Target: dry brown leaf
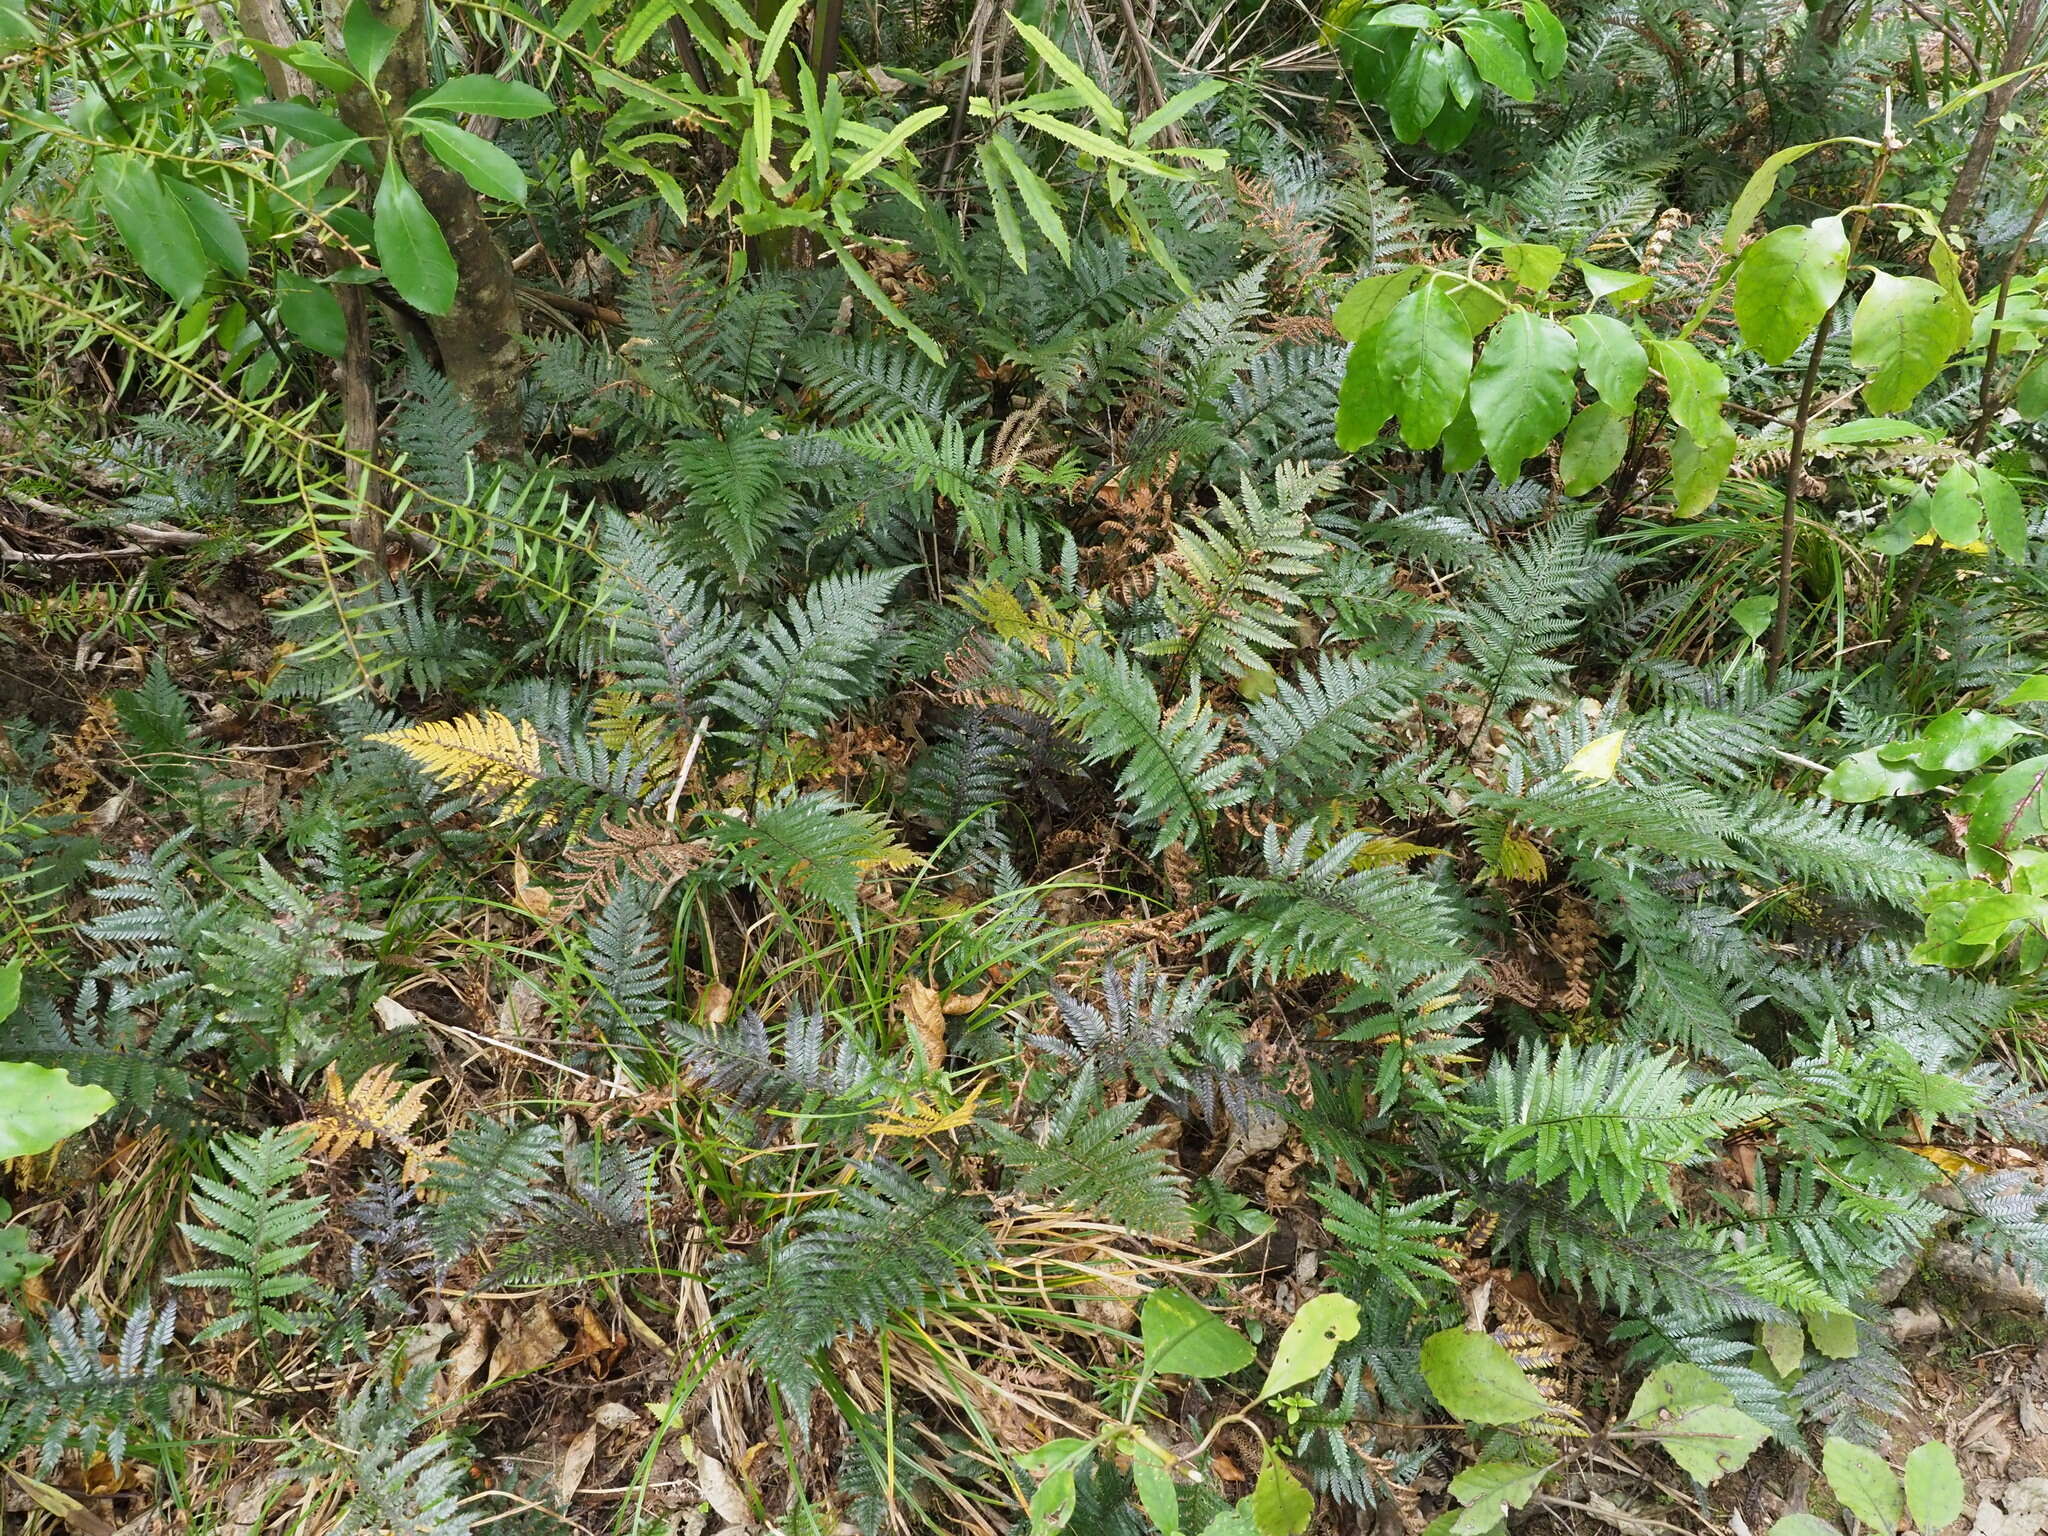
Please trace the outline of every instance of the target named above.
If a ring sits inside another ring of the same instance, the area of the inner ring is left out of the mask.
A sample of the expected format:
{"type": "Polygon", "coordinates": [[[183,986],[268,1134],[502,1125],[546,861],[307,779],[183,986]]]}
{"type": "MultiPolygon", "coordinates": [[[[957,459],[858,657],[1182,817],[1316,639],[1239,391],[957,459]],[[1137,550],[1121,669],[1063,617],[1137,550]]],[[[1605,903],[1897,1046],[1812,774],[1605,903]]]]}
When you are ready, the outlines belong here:
{"type": "Polygon", "coordinates": [[[492,1353],[486,1380],[486,1386],[508,1376],[531,1372],[556,1360],[568,1346],[568,1340],[556,1323],[547,1304],[536,1302],[502,1329],[497,1346],[492,1353]]]}
{"type": "Polygon", "coordinates": [[[734,994],[731,988],[721,983],[714,983],[704,988],[700,995],[699,1010],[704,1023],[715,1026],[725,1023],[729,1015],[734,994]]]}
{"type": "Polygon", "coordinates": [[[752,1524],[752,1511],[741,1487],[719,1458],[708,1452],[700,1452],[696,1469],[700,1495],[719,1517],[734,1524],[752,1524]]]}
{"type": "Polygon", "coordinates": [[[556,1480],[558,1493],[564,1509],[574,1500],[596,1455],[600,1427],[593,1422],[574,1438],[565,1449],[556,1480]]]}
{"type": "Polygon", "coordinates": [[[916,1042],[925,1066],[933,1071],[942,1067],[946,1053],[946,1016],[941,997],[937,990],[912,977],[904,982],[899,998],[899,1008],[916,1042]]]}
{"type": "Polygon", "coordinates": [[[945,997],[942,1006],[943,1013],[949,1016],[961,1016],[970,1014],[983,1005],[989,996],[991,989],[986,987],[975,993],[955,993],[945,997]]]}
{"type": "Polygon", "coordinates": [[[387,995],[380,995],[373,1004],[373,1012],[383,1030],[392,1031],[419,1027],[422,1021],[418,1014],[399,1001],[387,995]]]}
{"type": "Polygon", "coordinates": [[[479,1308],[468,1323],[457,1346],[445,1364],[433,1397],[436,1404],[445,1405],[461,1396],[468,1383],[490,1358],[490,1326],[479,1308]]]}
{"type": "Polygon", "coordinates": [[[530,883],[530,871],[522,853],[515,856],[512,874],[513,899],[516,905],[538,920],[545,922],[552,919],[556,904],[552,893],[546,889],[530,883]]]}

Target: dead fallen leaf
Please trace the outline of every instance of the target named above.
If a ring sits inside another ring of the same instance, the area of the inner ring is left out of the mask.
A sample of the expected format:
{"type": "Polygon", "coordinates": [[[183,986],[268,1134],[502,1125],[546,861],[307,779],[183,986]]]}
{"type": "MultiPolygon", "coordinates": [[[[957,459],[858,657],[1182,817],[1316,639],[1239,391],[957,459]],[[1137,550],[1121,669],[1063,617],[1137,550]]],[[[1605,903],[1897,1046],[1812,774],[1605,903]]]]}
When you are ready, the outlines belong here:
{"type": "Polygon", "coordinates": [[[417,1028],[421,1025],[420,1015],[390,996],[379,996],[373,1004],[373,1010],[381,1027],[388,1031],[417,1028]]]}
{"type": "Polygon", "coordinates": [[[735,1524],[751,1524],[752,1512],[742,1489],[720,1459],[708,1452],[700,1452],[696,1469],[700,1495],[720,1518],[735,1524]]]}
{"type": "Polygon", "coordinates": [[[564,1509],[574,1500],[596,1455],[600,1427],[593,1422],[573,1439],[565,1449],[561,1465],[556,1478],[557,1491],[564,1509]]]}
{"type": "Polygon", "coordinates": [[[936,1070],[942,1066],[946,1055],[946,1016],[941,997],[937,990],[912,977],[904,982],[899,998],[899,1007],[914,1038],[926,1068],[936,1070]]]}
{"type": "Polygon", "coordinates": [[[702,990],[699,1000],[700,1012],[704,1022],[713,1026],[723,1024],[727,1020],[734,994],[731,988],[721,983],[713,983],[702,990]]]}
{"type": "Polygon", "coordinates": [[[56,1517],[79,1536],[113,1536],[113,1526],[64,1491],[7,1467],[6,1472],[33,1503],[56,1517]]]}
{"type": "Polygon", "coordinates": [[[547,1304],[536,1302],[529,1309],[503,1328],[497,1346],[492,1353],[485,1385],[510,1375],[526,1374],[552,1362],[567,1348],[568,1340],[557,1325],[547,1304]]]}
{"type": "Polygon", "coordinates": [[[490,1326],[482,1310],[478,1308],[471,1317],[457,1345],[446,1362],[432,1399],[438,1405],[445,1405],[461,1396],[468,1384],[490,1357],[490,1326]]]}
{"type": "Polygon", "coordinates": [[[947,996],[942,1003],[942,1011],[949,1016],[960,1016],[970,1014],[983,1005],[990,994],[990,989],[985,987],[980,991],[971,994],[957,993],[947,996]]]}

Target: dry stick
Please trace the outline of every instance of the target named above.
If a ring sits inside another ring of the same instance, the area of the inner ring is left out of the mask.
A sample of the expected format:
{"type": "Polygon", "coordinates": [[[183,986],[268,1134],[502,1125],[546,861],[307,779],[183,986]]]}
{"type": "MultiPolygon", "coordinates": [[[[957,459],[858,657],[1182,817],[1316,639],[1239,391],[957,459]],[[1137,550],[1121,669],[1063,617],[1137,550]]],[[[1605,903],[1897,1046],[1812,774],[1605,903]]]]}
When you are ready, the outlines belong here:
{"type": "MultiPolygon", "coordinates": [[[[2014,278],[2030,244],[2048,216],[2048,191],[2044,191],[2027,225],[2003,267],[1980,381],[1978,413],[1967,449],[1973,460],[1980,452],[2001,404],[1995,389],[1996,370],[2001,348],[2002,326],[2014,278]]],[[[1932,538],[1899,599],[1894,603],[1892,614],[1878,642],[1888,648],[1898,640],[1915,602],[1938,558],[1940,539],[1932,538]]]]}
{"type": "MultiPolygon", "coordinates": [[[[1766,663],[1766,684],[1775,684],[1782,667],[1787,641],[1797,535],[1798,496],[1805,471],[1806,439],[1825,346],[1840,302],[1840,295],[1822,316],[1812,338],[1809,357],[1795,413],[1784,484],[1777,569],[1777,599],[1766,663]]],[[[1894,147],[1888,100],[1884,136],[1861,202],[1863,209],[1855,214],[1848,232],[1848,247],[1853,254],[1868,221],[1868,208],[1877,196],[1894,147]]]]}

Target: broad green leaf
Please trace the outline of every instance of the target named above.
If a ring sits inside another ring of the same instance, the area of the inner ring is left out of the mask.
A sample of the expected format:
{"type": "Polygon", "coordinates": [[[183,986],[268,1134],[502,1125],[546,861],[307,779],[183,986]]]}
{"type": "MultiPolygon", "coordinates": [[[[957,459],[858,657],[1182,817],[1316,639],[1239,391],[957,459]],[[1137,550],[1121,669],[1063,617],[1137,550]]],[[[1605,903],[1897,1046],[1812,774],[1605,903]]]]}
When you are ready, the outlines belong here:
{"type": "Polygon", "coordinates": [[[1931,1441],[1921,1445],[1909,1454],[1904,1464],[1905,1498],[1913,1525],[1922,1536],[1933,1536],[1959,1518],[1963,1511],[1965,1488],[1953,1453],[1944,1442],[1931,1441]]]}
{"type": "Polygon", "coordinates": [[[1439,285],[1430,282],[1400,300],[1376,334],[1380,374],[1400,421],[1402,439],[1409,448],[1433,448],[1464,401],[1471,374],[1472,343],[1463,313],[1439,285]]]}
{"type": "Polygon", "coordinates": [[[189,221],[203,251],[216,267],[238,278],[246,277],[250,269],[248,248],[240,226],[233,214],[207,193],[172,173],[161,177],[163,187],[177,202],[189,221]]]}
{"type": "Polygon", "coordinates": [[[2048,418],[2048,352],[2044,352],[2022,375],[2017,387],[2014,402],[2016,409],[2027,419],[2038,423],[2048,418]]]}
{"type": "Polygon", "coordinates": [[[1018,1455],[1016,1459],[1018,1467],[1033,1477],[1039,1477],[1063,1465],[1076,1465],[1092,1448],[1093,1442],[1075,1437],[1059,1437],[1018,1455]]]}
{"type": "Polygon", "coordinates": [[[1360,1327],[1358,1304],[1346,1296],[1333,1292],[1316,1295],[1302,1306],[1281,1337],[1258,1398],[1263,1400],[1316,1377],[1329,1365],[1341,1343],[1356,1336],[1360,1327]]]}
{"type": "Polygon", "coordinates": [[[1800,1512],[1780,1517],[1769,1529],[1767,1536],[1843,1536],[1840,1527],[1826,1522],[1810,1514],[1800,1512]]]}
{"type": "Polygon", "coordinates": [[[1485,459],[1485,449],[1476,420],[1471,413],[1471,403],[1468,397],[1446,428],[1440,441],[1439,452],[1443,471],[1448,474],[1460,474],[1475,467],[1485,459]]]}
{"type": "Polygon", "coordinates": [[[1957,548],[1977,542],[1981,530],[1982,508],[1973,467],[1963,462],[1951,466],[1936,483],[1931,502],[1930,519],[1932,531],[1944,542],[1957,548]]]}
{"type": "Polygon", "coordinates": [[[17,43],[33,45],[42,40],[42,30],[27,14],[23,0],[0,0],[0,43],[17,43]]]}
{"type": "Polygon", "coordinates": [[[1648,376],[1648,356],[1631,327],[1613,316],[1588,313],[1570,316],[1565,323],[1577,341],[1579,362],[1588,382],[1606,405],[1620,413],[1630,410],[1648,376]]]}
{"type": "Polygon", "coordinates": [[[1338,305],[1332,322],[1341,336],[1355,344],[1377,326],[1428,271],[1423,265],[1411,265],[1388,273],[1370,275],[1355,283],[1338,305]]]}
{"type": "Polygon", "coordinates": [[[1977,472],[1978,491],[1984,517],[1984,530],[2000,553],[2009,560],[2018,561],[2025,556],[2028,530],[2026,518],[2017,491],[2003,475],[1988,467],[1980,466],[1977,472]]]}
{"type": "Polygon", "coordinates": [[[2033,757],[2014,764],[1997,774],[1979,795],[1969,821],[1968,842],[1975,849],[2003,849],[2037,834],[2043,829],[2042,806],[2044,787],[2048,787],[2048,755],[2033,757]]]}
{"type": "Polygon", "coordinates": [[[343,18],[341,32],[344,50],[350,62],[365,82],[374,82],[398,40],[399,32],[377,15],[367,0],[353,0],[343,18]]]}
{"type": "Polygon", "coordinates": [[[1732,255],[1741,250],[1749,229],[1776,189],[1779,174],[1785,167],[1834,140],[1827,140],[1788,147],[1767,157],[1752,175],[1732,204],[1722,242],[1723,251],[1732,255]]]}
{"type": "Polygon", "coordinates": [[[1855,1316],[1845,1312],[1829,1313],[1808,1313],[1804,1320],[1809,1337],[1818,1352],[1832,1359],[1853,1359],[1860,1354],[1861,1348],[1855,1316]]]}
{"type": "Polygon", "coordinates": [[[1532,53],[1545,78],[1555,78],[1561,71],[1566,59],[1567,41],[1565,30],[1544,0],[1522,0],[1522,18],[1528,32],[1532,53]]]}
{"type": "Polygon", "coordinates": [[[1414,143],[1443,108],[1448,94],[1448,72],[1442,54],[1432,39],[1420,38],[1408,48],[1405,59],[1385,91],[1382,104],[1387,111],[1394,134],[1401,143],[1414,143]]]}
{"type": "Polygon", "coordinates": [[[0,1162],[19,1157],[39,1155],[89,1125],[114,1107],[115,1099],[104,1087],[74,1084],[66,1072],[25,1063],[0,1061],[0,1162]]]}
{"type": "Polygon", "coordinates": [[[1646,296],[1653,291],[1656,279],[1654,274],[1609,269],[1580,260],[1575,262],[1593,297],[1616,303],[1630,302],[1646,296]]]}
{"type": "Polygon", "coordinates": [[[1674,432],[1670,445],[1670,454],[1675,512],[1682,517],[1697,516],[1712,505],[1731,467],[1738,445],[1733,431],[1722,424],[1713,436],[1702,440],[1682,428],[1674,432]]]}
{"type": "Polygon", "coordinates": [[[1850,248],[1841,218],[1827,216],[1808,225],[1792,225],[1775,230],[1746,249],[1735,274],[1734,311],[1743,339],[1771,365],[1783,363],[1799,349],[1841,293],[1847,277],[1850,248]]]}
{"type": "Polygon", "coordinates": [[[389,157],[375,197],[373,224],[378,263],[402,299],[426,314],[443,315],[453,306],[458,272],[442,231],[416,191],[405,178],[395,155],[389,157]]]}
{"type": "Polygon", "coordinates": [[[1899,1482],[1891,1467],[1877,1452],[1837,1437],[1830,1437],[1823,1448],[1822,1469],[1829,1485],[1842,1505],[1877,1532],[1890,1533],[1898,1528],[1904,1509],[1899,1482]]]}
{"type": "MultiPolygon", "coordinates": [[[[1802,1324],[1795,1320],[1766,1320],[1758,1324],[1758,1340],[1773,1367],[1781,1377],[1788,1377],[1802,1366],[1805,1356],[1805,1336],[1802,1324]]],[[[1751,632],[1745,624],[1745,631],[1750,633],[1753,640],[1763,633],[1761,627],[1751,632]]],[[[1775,601],[1766,597],[1765,602],[1775,601]]]]}
{"type": "Polygon", "coordinates": [[[1721,407],[1730,386],[1721,369],[1697,350],[1689,341],[1672,338],[1654,338],[1649,344],[1650,354],[1666,383],[1671,419],[1702,442],[1719,437],[1727,430],[1721,416],[1721,407]]]}
{"type": "Polygon", "coordinates": [[[417,132],[435,158],[462,177],[476,192],[523,207],[527,194],[526,175],[510,155],[491,142],[450,123],[431,117],[408,117],[407,124],[417,132]]]}
{"type": "Polygon", "coordinates": [[[1582,496],[1607,480],[1625,457],[1630,434],[1630,419],[1603,402],[1597,401],[1579,411],[1566,430],[1561,447],[1558,470],[1561,488],[1567,496],[1582,496]]]}
{"type": "Polygon", "coordinates": [[[1570,418],[1578,347],[1570,330],[1527,310],[1516,310],[1494,327],[1470,381],[1471,408],[1495,476],[1505,482],[1517,477],[1525,460],[1542,452],[1570,418]]]}
{"type": "Polygon", "coordinates": [[[18,958],[0,966],[0,1022],[3,1022],[17,1011],[22,993],[24,962],[18,958]]]}
{"type": "Polygon", "coordinates": [[[1073,1516],[1077,1500],[1075,1469],[1069,1466],[1060,1468],[1049,1473],[1033,1493],[1027,1508],[1033,1536],[1062,1531],[1073,1516]]]}
{"type": "Polygon", "coordinates": [[[283,272],[277,278],[278,316],[289,332],[303,344],[327,356],[342,357],[346,350],[346,322],[340,302],[330,289],[295,273],[283,272]]]}
{"type": "Polygon", "coordinates": [[[1889,418],[1859,418],[1809,432],[1809,441],[1816,444],[1857,444],[1911,440],[1936,441],[1940,435],[1916,423],[1889,418]]]}
{"type": "MultiPolygon", "coordinates": [[[[24,1280],[48,1267],[52,1261],[48,1256],[33,1252],[29,1245],[29,1233],[18,1227],[0,1225],[0,1294],[20,1285],[24,1280]]],[[[10,1213],[7,1203],[0,1200],[0,1223],[5,1223],[10,1213]]],[[[7,40],[4,23],[0,23],[0,41],[7,40]]]]}
{"type": "Polygon", "coordinates": [[[1539,295],[1546,293],[1563,266],[1564,252],[1552,244],[1512,243],[1501,247],[1500,255],[1512,278],[1519,287],[1539,295]]]}
{"type": "Polygon", "coordinates": [[[1269,1445],[1250,1499],[1252,1517],[1258,1536],[1299,1536],[1306,1531],[1314,1512],[1314,1498],[1269,1445]]]}
{"type": "Polygon", "coordinates": [[[1450,1483],[1450,1493],[1467,1507],[1451,1526],[1452,1536],[1481,1536],[1501,1525],[1507,1511],[1525,1507],[1555,1463],[1532,1467],[1523,1463],[1481,1462],[1459,1473],[1450,1483]]]}
{"type": "Polygon", "coordinates": [[[1477,11],[1461,19],[1457,37],[1482,80],[1515,100],[1529,102],[1535,99],[1537,91],[1532,65],[1532,55],[1493,20],[1500,13],[1477,11]]]}
{"type": "Polygon", "coordinates": [[[212,266],[182,205],[167,190],[151,165],[137,157],[111,153],[102,158],[94,175],[99,194],[121,240],[146,274],[182,307],[197,302],[212,266]]]}
{"type": "Polygon", "coordinates": [[[1256,1356],[1252,1345],[1241,1333],[1184,1292],[1170,1287],[1159,1287],[1148,1293],[1141,1312],[1141,1332],[1146,1366],[1155,1373],[1207,1378],[1229,1375],[1251,1363],[1256,1356]]]}
{"type": "MultiPolygon", "coordinates": [[[[2002,706],[2023,703],[2048,702],[2048,673],[2037,673],[2027,678],[1999,701],[2002,706]]],[[[0,1013],[0,1018],[4,1018],[4,1013],[0,1013]]]]}
{"type": "Polygon", "coordinates": [[[1851,363],[1869,377],[1863,389],[1864,405],[1875,414],[1888,414],[1906,407],[1936,378],[1967,338],[1968,311],[1959,314],[1951,294],[1941,285],[1922,277],[1899,277],[1879,271],[1873,274],[1871,284],[1859,300],[1851,327],[1851,363]]]}
{"type": "Polygon", "coordinates": [[[2025,730],[2013,720],[1974,709],[1946,712],[1932,720],[1921,735],[1912,759],[1923,771],[1951,774],[1970,771],[1987,763],[2025,730]]]}
{"type": "Polygon", "coordinates": [[[1396,410],[1396,400],[1380,368],[1381,359],[1375,340],[1367,339],[1354,344],[1348,355],[1346,370],[1340,385],[1335,428],[1336,443],[1343,451],[1352,452],[1374,441],[1396,410]]]}
{"type": "Polygon", "coordinates": [[[282,102],[265,101],[251,104],[241,109],[231,121],[247,121],[274,128],[308,145],[347,143],[359,137],[335,115],[296,101],[282,102]]]}
{"type": "Polygon", "coordinates": [[[511,119],[525,119],[544,115],[556,109],[546,94],[523,82],[509,81],[485,74],[470,74],[452,78],[411,102],[407,112],[426,109],[455,114],[476,114],[511,119]]]}
{"type": "Polygon", "coordinates": [[[1707,1483],[1739,1469],[1770,1434],[1766,1427],[1736,1407],[1729,1389],[1701,1367],[1681,1362],[1662,1366],[1645,1381],[1633,1400],[1627,1422],[1644,1429],[1698,1482],[1707,1483]]]}
{"type": "Polygon", "coordinates": [[[1923,793],[1945,781],[1942,776],[1926,774],[1911,763],[1887,763],[1879,757],[1881,749],[1874,748],[1852,755],[1836,765],[1819,783],[1819,790],[1837,801],[1854,804],[1923,793]]]}
{"type": "Polygon", "coordinates": [[[1468,1422],[1496,1425],[1521,1423],[1549,1411],[1549,1402],[1506,1349],[1489,1335],[1457,1327],[1432,1334],[1421,1347],[1421,1372],[1434,1397],[1451,1413],[1468,1422]]]}

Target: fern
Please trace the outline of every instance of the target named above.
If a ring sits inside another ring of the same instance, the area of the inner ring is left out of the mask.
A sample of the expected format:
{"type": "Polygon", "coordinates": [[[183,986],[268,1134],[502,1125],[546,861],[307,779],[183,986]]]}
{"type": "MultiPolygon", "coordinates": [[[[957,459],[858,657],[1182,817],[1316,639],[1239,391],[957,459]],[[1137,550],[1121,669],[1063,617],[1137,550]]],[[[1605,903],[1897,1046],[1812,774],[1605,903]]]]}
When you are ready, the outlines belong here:
{"type": "Polygon", "coordinates": [[[605,567],[602,609],[612,617],[605,657],[624,685],[665,700],[678,716],[689,715],[701,690],[724,668],[742,627],[736,617],[718,608],[703,588],[665,558],[654,542],[626,519],[614,516],[607,522],[602,550],[605,567]]]}
{"type": "Polygon", "coordinates": [[[177,1315],[174,1301],[155,1308],[145,1301],[130,1314],[115,1345],[98,1313],[90,1307],[56,1310],[43,1322],[27,1316],[21,1353],[0,1349],[0,1456],[11,1457],[33,1447],[38,1462],[47,1468],[69,1451],[88,1463],[102,1455],[118,1466],[124,1458],[131,1426],[144,1423],[164,1437],[170,1434],[176,1379],[164,1373],[163,1356],[173,1340],[177,1315]]]}
{"type": "Polygon", "coordinates": [[[1143,1102],[1107,1105],[1091,1069],[1082,1071],[1035,1135],[1028,1138],[997,1124],[985,1130],[994,1150],[1025,1199],[1092,1214],[1141,1233],[1181,1237],[1192,1229],[1183,1178],[1169,1168],[1155,1131],[1139,1125],[1143,1102]]]}
{"type": "Polygon", "coordinates": [[[221,1267],[190,1271],[171,1277],[172,1284],[223,1293],[227,1311],[194,1337],[200,1343],[247,1328],[259,1339],[297,1334],[312,1325],[314,1314],[304,1306],[285,1306],[300,1296],[317,1302],[321,1294],[317,1280],[299,1268],[318,1245],[301,1239],[322,1220],[327,1205],[323,1197],[286,1198],[283,1192],[308,1172],[304,1156],[310,1136],[295,1126],[268,1130],[255,1137],[228,1135],[216,1142],[215,1155],[228,1181],[197,1177],[191,1203],[205,1223],[180,1222],[179,1229],[194,1245],[226,1261],[221,1267]]]}
{"type": "Polygon", "coordinates": [[[495,1231],[511,1223],[527,1207],[534,1194],[560,1164],[558,1134],[549,1125],[480,1119],[451,1136],[445,1155],[431,1165],[423,1193],[430,1206],[425,1229],[435,1255],[443,1265],[485,1243],[495,1231]]]}
{"type": "Polygon", "coordinates": [[[1325,1226],[1342,1245],[1333,1256],[1339,1272],[1364,1289],[1394,1289],[1420,1305],[1430,1304],[1422,1286],[1445,1289],[1452,1282],[1443,1262],[1447,1253],[1441,1242],[1460,1233],[1459,1226],[1436,1219],[1431,1215],[1452,1198],[1448,1191],[1397,1204],[1383,1191],[1376,1191],[1368,1204],[1331,1185],[1316,1191],[1325,1226]]]}
{"type": "Polygon", "coordinates": [[[726,852],[737,870],[760,888],[770,893],[791,892],[831,907],[849,922],[857,922],[861,881],[870,875],[914,865],[918,857],[899,842],[883,816],[850,806],[832,794],[818,792],[759,807],[750,820],[728,815],[714,820],[707,827],[712,843],[726,852]]]}

